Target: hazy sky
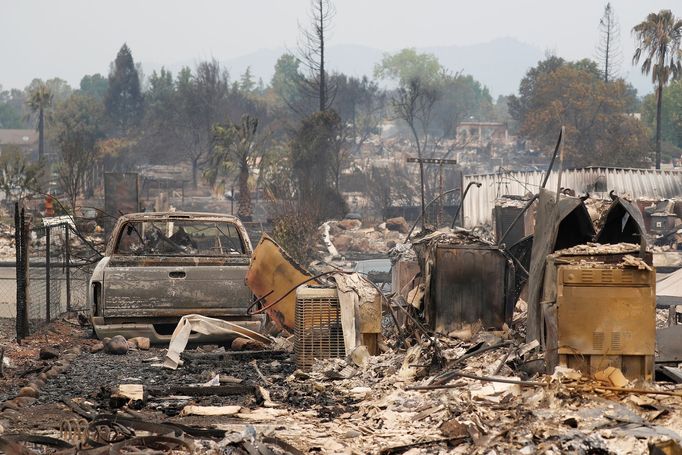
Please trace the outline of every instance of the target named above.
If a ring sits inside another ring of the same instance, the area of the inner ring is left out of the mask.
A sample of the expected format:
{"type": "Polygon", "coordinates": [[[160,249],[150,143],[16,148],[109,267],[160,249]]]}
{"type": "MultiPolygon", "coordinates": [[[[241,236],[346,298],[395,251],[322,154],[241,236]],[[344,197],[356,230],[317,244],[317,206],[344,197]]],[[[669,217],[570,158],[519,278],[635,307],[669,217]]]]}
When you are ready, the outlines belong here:
{"type": "MultiPolygon", "coordinates": [[[[105,73],[123,41],[128,43],[136,60],[148,65],[172,65],[181,62],[193,62],[212,57],[226,59],[265,48],[295,47],[298,32],[297,23],[307,21],[309,0],[109,0],[0,0],[0,84],[5,87],[25,87],[35,76],[45,79],[58,76],[76,87],[83,74],[105,73]]],[[[544,50],[548,49],[565,58],[594,57],[598,34],[597,27],[605,2],[593,0],[556,1],[552,0],[335,0],[337,12],[329,44],[360,44],[388,51],[409,47],[463,45],[486,42],[499,37],[513,37],[544,50]]],[[[682,0],[611,0],[612,5],[620,22],[624,73],[630,71],[630,59],[634,46],[630,30],[650,12],[665,8],[672,9],[677,16],[682,16],[682,0]]]]}

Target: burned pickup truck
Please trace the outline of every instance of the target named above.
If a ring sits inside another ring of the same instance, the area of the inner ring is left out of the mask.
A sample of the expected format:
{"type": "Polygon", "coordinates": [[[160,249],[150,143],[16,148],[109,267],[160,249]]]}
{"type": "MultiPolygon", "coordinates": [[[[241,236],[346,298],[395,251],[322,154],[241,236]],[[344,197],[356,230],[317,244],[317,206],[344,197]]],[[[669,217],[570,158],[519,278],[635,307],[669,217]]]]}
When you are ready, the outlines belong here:
{"type": "Polygon", "coordinates": [[[168,212],[164,213],[139,213],[122,216],[115,225],[103,259],[97,264],[90,282],[89,293],[93,325],[97,336],[101,338],[115,335],[148,337],[154,343],[167,342],[181,317],[188,314],[197,314],[227,320],[253,330],[259,330],[261,321],[247,315],[247,309],[252,300],[252,294],[245,284],[245,277],[250,264],[252,249],[247,233],[238,218],[225,214],[168,212]]]}

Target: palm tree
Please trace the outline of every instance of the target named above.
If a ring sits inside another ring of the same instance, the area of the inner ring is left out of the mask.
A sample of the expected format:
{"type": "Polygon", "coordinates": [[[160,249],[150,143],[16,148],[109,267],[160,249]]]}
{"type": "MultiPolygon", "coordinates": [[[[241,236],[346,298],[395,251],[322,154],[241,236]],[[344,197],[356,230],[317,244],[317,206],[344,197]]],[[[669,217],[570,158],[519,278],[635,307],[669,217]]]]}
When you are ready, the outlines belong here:
{"type": "Polygon", "coordinates": [[[39,150],[38,156],[40,161],[42,162],[44,158],[44,137],[45,115],[45,110],[51,106],[53,101],[53,95],[49,87],[44,83],[42,82],[30,91],[27,103],[33,114],[38,113],[39,150]]]}
{"type": "Polygon", "coordinates": [[[633,32],[639,44],[633,56],[633,65],[639,63],[640,58],[644,57],[641,68],[643,74],[652,74],[652,83],[657,84],[656,93],[657,102],[656,123],[656,169],[660,169],[661,161],[661,115],[663,88],[671,79],[675,79],[682,74],[681,56],[682,52],[680,48],[682,40],[682,19],[677,19],[670,10],[661,10],[658,14],[650,13],[645,20],[633,28],[633,32]]]}
{"type": "Polygon", "coordinates": [[[262,153],[262,143],[264,138],[258,136],[258,118],[248,115],[243,115],[239,124],[230,122],[223,124],[215,124],[213,128],[213,150],[209,161],[211,166],[204,175],[212,186],[216,186],[219,176],[229,174],[232,169],[236,167],[238,174],[239,197],[237,215],[243,220],[250,221],[253,213],[253,207],[248,183],[252,167],[258,160],[262,153]]]}

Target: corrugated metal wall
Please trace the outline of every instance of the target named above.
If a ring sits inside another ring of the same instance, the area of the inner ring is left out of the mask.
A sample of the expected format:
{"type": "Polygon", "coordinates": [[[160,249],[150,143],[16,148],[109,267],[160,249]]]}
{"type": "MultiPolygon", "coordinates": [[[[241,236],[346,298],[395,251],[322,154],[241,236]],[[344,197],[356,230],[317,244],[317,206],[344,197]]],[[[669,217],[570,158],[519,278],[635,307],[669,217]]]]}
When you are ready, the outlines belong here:
{"type": "MultiPolygon", "coordinates": [[[[561,187],[573,189],[578,194],[587,192],[606,198],[611,190],[621,195],[627,194],[634,199],[647,197],[654,198],[669,198],[682,196],[682,171],[661,171],[638,169],[597,168],[583,168],[563,171],[561,187]]],[[[464,177],[464,186],[473,181],[481,183],[481,188],[471,187],[464,203],[464,212],[465,226],[470,227],[482,224],[491,224],[493,207],[497,198],[504,195],[521,195],[538,192],[544,173],[539,171],[530,172],[510,172],[494,174],[468,175],[464,177]]],[[[558,173],[552,171],[546,187],[556,192],[558,173]]]]}

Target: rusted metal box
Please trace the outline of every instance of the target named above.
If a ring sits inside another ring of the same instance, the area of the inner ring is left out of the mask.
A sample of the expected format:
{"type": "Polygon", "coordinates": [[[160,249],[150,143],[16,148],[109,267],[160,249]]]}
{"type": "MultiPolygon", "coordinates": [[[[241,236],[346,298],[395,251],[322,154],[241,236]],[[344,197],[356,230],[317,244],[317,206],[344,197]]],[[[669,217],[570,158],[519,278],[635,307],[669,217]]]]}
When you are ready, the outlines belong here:
{"type": "Polygon", "coordinates": [[[299,286],[296,291],[294,352],[297,366],[304,371],[311,369],[316,359],[323,359],[345,356],[345,350],[338,295],[336,288],[329,288],[309,286],[299,286]]]}
{"type": "MultiPolygon", "coordinates": [[[[495,206],[493,212],[493,217],[495,221],[496,237],[498,242],[510,227],[519,214],[523,211],[523,207],[509,206],[495,206]]],[[[525,236],[525,220],[522,216],[517,223],[513,226],[505,239],[505,243],[508,245],[513,245],[525,236]]]]}
{"type": "Polygon", "coordinates": [[[557,279],[557,333],[559,364],[593,374],[610,366],[620,368],[626,378],[652,380],[653,376],[656,334],[655,329],[655,271],[624,267],[616,267],[603,264],[586,266],[565,265],[558,268],[557,279]]]}
{"type": "Polygon", "coordinates": [[[513,303],[512,291],[514,280],[513,268],[501,250],[494,246],[475,244],[439,244],[436,249],[431,281],[430,298],[425,312],[430,325],[436,332],[445,333],[459,329],[465,324],[473,323],[480,320],[485,328],[501,328],[505,322],[509,322],[513,312],[513,303]]]}
{"type": "Polygon", "coordinates": [[[653,213],[651,216],[650,233],[655,234],[665,234],[669,232],[675,228],[675,225],[678,218],[677,215],[672,214],[660,213],[653,213]]]}
{"type": "Polygon", "coordinates": [[[411,260],[399,259],[393,266],[391,272],[391,280],[392,291],[406,298],[408,294],[414,287],[416,285],[415,280],[415,276],[419,274],[420,271],[418,262],[415,260],[411,260]]]}

